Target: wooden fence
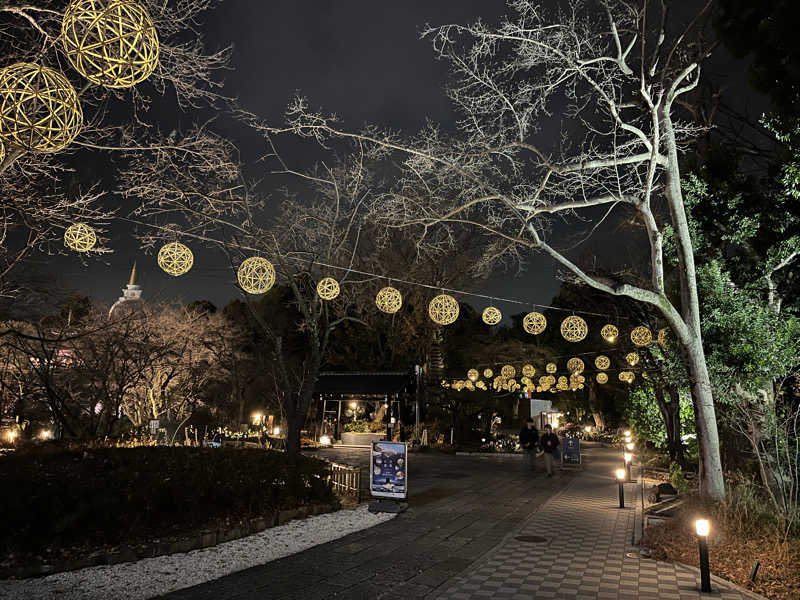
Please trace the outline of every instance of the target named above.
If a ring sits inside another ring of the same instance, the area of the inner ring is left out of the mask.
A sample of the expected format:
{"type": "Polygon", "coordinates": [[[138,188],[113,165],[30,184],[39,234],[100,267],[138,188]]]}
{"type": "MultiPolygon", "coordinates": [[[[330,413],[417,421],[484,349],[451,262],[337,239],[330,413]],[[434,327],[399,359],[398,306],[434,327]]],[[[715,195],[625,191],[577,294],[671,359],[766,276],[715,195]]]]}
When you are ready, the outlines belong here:
{"type": "Polygon", "coordinates": [[[336,463],[330,462],[330,480],[334,492],[341,495],[352,496],[359,500],[361,493],[361,475],[360,468],[336,463]]]}

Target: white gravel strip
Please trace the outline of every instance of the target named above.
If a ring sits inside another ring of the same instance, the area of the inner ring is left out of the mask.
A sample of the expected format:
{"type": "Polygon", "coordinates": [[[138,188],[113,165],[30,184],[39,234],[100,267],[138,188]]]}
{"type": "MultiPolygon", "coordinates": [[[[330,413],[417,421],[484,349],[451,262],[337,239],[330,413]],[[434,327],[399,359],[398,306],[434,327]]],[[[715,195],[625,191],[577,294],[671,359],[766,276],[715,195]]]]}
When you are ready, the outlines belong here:
{"type": "Polygon", "coordinates": [[[278,559],[387,521],[396,515],[387,513],[375,514],[369,513],[365,505],[354,510],[344,510],[293,521],[241,539],[186,553],[150,558],[131,563],[94,567],[56,574],[41,578],[20,580],[0,580],[0,598],[12,600],[47,599],[72,600],[143,600],[216,579],[229,574],[278,559]]]}

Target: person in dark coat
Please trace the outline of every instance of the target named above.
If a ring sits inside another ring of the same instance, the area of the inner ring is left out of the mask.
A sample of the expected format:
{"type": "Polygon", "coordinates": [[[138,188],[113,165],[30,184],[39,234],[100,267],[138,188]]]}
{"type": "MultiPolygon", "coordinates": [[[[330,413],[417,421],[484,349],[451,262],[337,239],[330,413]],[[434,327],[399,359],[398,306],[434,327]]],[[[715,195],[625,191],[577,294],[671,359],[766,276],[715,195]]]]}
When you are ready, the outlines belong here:
{"type": "Polygon", "coordinates": [[[539,437],[538,432],[535,427],[533,418],[529,418],[520,431],[520,444],[523,450],[526,454],[528,463],[531,470],[535,471],[535,462],[539,437]]]}
{"type": "Polygon", "coordinates": [[[560,444],[560,440],[556,434],[552,432],[552,428],[550,424],[546,424],[544,427],[544,431],[539,441],[539,444],[544,453],[545,468],[547,473],[547,477],[552,477],[553,470],[554,456],[560,444]]]}

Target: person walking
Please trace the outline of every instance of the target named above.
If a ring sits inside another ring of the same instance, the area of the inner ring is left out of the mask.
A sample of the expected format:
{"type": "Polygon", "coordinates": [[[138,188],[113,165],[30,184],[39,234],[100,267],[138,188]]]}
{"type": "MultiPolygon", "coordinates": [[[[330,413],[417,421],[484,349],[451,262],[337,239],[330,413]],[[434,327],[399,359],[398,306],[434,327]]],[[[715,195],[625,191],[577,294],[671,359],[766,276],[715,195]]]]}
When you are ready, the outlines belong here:
{"type": "Polygon", "coordinates": [[[535,472],[535,462],[539,437],[538,432],[535,427],[533,418],[528,418],[525,424],[520,431],[520,444],[523,450],[527,455],[528,464],[531,470],[535,472]]]}
{"type": "Polygon", "coordinates": [[[552,477],[554,459],[557,454],[560,441],[557,435],[552,432],[552,428],[550,424],[546,424],[542,435],[539,441],[541,447],[544,453],[544,460],[547,477],[552,477]]]}

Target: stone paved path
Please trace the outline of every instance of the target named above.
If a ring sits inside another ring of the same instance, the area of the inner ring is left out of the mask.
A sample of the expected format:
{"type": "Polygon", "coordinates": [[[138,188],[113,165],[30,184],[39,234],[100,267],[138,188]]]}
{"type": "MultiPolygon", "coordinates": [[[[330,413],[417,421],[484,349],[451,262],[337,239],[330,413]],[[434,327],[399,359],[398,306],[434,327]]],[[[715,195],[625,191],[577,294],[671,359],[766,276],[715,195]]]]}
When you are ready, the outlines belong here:
{"type": "MultiPolygon", "coordinates": [[[[637,553],[638,549],[630,546],[635,510],[617,508],[617,484],[607,475],[619,466],[619,452],[597,448],[589,449],[586,471],[560,474],[550,479],[524,472],[520,459],[497,459],[440,455],[411,455],[409,463],[410,510],[384,524],[286,558],[165,596],[171,600],[198,599],[218,600],[432,598],[452,600],[472,598],[602,600],[678,600],[708,598],[698,592],[700,578],[692,571],[661,562],[625,557],[628,552],[637,553]],[[543,536],[546,544],[518,541],[516,536],[543,536]]],[[[713,597],[730,600],[756,597],[715,581],[713,597]]],[[[330,458],[365,466],[367,458],[364,453],[339,451],[330,458]]],[[[628,484],[626,503],[633,506],[636,485],[628,484]]]]}

